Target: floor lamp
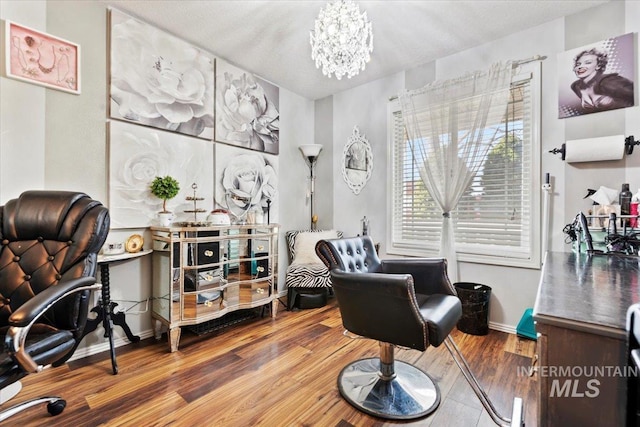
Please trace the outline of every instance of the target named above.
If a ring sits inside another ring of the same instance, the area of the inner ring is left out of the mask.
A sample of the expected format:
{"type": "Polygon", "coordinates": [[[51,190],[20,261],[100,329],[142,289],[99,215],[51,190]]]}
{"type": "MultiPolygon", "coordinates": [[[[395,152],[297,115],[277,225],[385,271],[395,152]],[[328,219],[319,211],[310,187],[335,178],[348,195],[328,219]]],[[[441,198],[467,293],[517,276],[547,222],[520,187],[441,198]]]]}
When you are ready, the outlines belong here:
{"type": "Polygon", "coordinates": [[[318,144],[306,144],[298,146],[310,170],[310,191],[311,223],[311,230],[316,230],[318,217],[315,213],[314,196],[315,185],[314,183],[315,179],[314,168],[318,157],[322,149],[322,145],[318,144]]]}

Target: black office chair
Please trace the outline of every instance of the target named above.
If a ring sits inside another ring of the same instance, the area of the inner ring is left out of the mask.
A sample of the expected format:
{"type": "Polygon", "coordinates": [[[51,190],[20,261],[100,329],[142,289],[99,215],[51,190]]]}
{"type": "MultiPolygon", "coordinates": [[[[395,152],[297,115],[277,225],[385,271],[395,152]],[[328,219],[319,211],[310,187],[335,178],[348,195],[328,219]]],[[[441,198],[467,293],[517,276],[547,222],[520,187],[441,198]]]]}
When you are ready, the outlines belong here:
{"type": "MultiPolygon", "coordinates": [[[[108,210],[99,202],[82,193],[58,191],[29,191],[0,207],[0,337],[5,345],[0,360],[0,390],[14,384],[26,375],[40,371],[47,365],[60,366],[70,358],[80,342],[88,315],[91,291],[101,288],[94,278],[97,264],[97,255],[107,236],[110,222],[108,210]]],[[[0,422],[31,406],[48,402],[47,409],[51,415],[59,415],[67,404],[59,397],[49,396],[24,402],[2,411],[0,415],[0,422]]]]}
{"type": "Polygon", "coordinates": [[[522,426],[522,399],[515,398],[511,419],[501,416],[497,411],[476,379],[454,341],[449,335],[462,315],[461,303],[448,277],[446,260],[442,258],[426,259],[420,258],[379,260],[370,236],[319,241],[315,251],[331,272],[333,286],[346,332],[362,337],[378,340],[380,344],[380,358],[363,359],[351,363],[342,370],[338,378],[338,385],[341,395],[356,408],[371,415],[389,419],[412,419],[426,416],[436,409],[440,401],[440,393],[436,383],[425,372],[405,362],[394,360],[394,347],[399,346],[424,351],[431,345],[436,347],[443,343],[495,423],[504,426],[522,426]]]}

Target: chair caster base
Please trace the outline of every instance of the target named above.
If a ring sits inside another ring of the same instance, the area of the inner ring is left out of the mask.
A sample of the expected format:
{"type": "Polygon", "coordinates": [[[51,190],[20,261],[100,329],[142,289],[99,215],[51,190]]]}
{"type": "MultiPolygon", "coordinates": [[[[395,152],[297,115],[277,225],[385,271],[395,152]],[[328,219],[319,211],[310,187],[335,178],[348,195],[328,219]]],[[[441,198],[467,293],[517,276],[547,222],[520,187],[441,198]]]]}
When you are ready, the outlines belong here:
{"type": "Polygon", "coordinates": [[[395,377],[390,380],[384,380],[380,374],[380,358],[371,358],[356,361],[346,366],[341,372],[338,378],[338,385],[341,395],[354,407],[364,412],[377,417],[388,419],[407,420],[427,416],[437,408],[440,402],[440,393],[437,385],[426,373],[410,364],[400,361],[394,361],[395,377]]]}
{"type": "Polygon", "coordinates": [[[14,415],[26,409],[43,403],[47,403],[47,411],[53,416],[60,415],[66,406],[66,401],[58,397],[51,396],[45,397],[35,398],[15,405],[0,412],[0,422],[1,422],[14,415]]]}

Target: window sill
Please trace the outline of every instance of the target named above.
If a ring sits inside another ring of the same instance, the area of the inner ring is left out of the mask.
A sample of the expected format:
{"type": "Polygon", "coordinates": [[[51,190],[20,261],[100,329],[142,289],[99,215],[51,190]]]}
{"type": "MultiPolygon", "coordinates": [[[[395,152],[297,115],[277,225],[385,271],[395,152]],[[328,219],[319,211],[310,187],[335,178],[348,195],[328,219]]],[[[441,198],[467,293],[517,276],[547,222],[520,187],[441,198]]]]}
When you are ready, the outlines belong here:
{"type": "MultiPolygon", "coordinates": [[[[474,263],[479,264],[484,264],[497,266],[525,268],[538,270],[542,267],[539,259],[521,258],[501,256],[463,253],[458,253],[457,258],[458,262],[474,263]]],[[[419,257],[439,257],[438,250],[430,250],[410,248],[399,248],[388,245],[387,254],[396,256],[419,257]]]]}

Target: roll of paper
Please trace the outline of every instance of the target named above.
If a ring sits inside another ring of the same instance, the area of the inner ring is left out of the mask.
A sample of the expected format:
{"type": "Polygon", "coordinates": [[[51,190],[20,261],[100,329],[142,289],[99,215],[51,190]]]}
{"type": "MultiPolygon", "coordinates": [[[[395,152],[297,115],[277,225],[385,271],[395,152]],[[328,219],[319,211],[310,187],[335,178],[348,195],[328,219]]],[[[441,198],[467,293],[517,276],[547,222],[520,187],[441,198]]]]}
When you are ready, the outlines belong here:
{"type": "Polygon", "coordinates": [[[618,160],[623,158],[625,150],[625,139],[624,135],[614,135],[612,136],[573,140],[566,141],[565,148],[565,161],[570,162],[590,162],[595,161],[618,160]]]}

